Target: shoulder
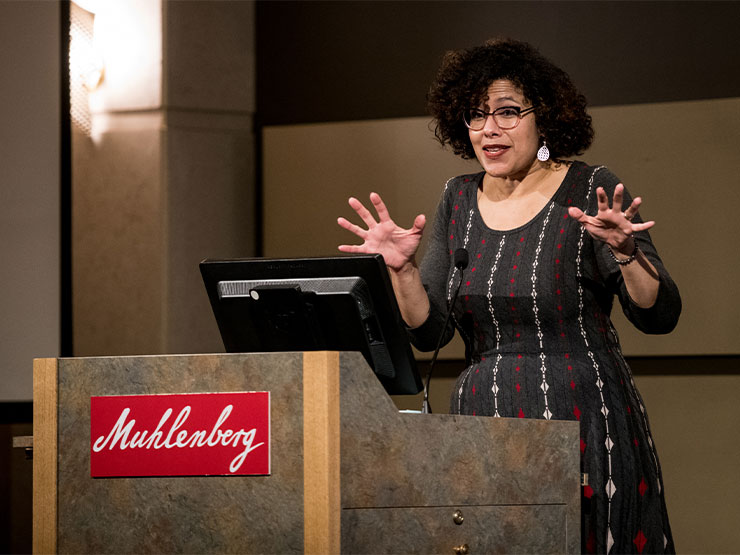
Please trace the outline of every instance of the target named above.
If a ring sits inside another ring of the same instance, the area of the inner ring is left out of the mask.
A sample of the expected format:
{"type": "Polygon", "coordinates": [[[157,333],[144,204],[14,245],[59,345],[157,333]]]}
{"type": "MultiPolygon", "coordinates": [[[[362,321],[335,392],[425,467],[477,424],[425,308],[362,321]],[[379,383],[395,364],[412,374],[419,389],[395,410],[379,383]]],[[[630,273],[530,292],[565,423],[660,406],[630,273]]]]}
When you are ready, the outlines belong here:
{"type": "Polygon", "coordinates": [[[460,175],[449,178],[445,184],[444,191],[445,196],[453,192],[457,194],[461,189],[471,187],[477,187],[485,172],[480,172],[460,175]]]}
{"type": "Polygon", "coordinates": [[[572,161],[569,173],[569,178],[572,183],[572,188],[577,190],[587,197],[591,197],[595,196],[595,190],[599,187],[603,187],[608,196],[612,194],[616,185],[621,181],[610,169],[603,165],[590,165],[580,161],[572,161]]]}
{"type": "Polygon", "coordinates": [[[465,174],[453,177],[446,181],[440,203],[448,206],[452,204],[458,205],[460,204],[467,205],[471,200],[477,198],[475,193],[484,174],[484,172],[465,174]]]}

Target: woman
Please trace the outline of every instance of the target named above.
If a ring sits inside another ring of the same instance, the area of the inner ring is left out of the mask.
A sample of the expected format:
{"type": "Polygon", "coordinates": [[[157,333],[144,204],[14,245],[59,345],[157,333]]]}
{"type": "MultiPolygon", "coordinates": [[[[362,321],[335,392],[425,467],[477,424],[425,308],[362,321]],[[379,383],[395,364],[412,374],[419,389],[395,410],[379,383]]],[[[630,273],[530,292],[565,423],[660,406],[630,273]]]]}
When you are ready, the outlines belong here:
{"type": "Polygon", "coordinates": [[[657,254],[647,231],[655,222],[642,222],[637,212],[642,200],[632,197],[607,169],[565,159],[586,151],[594,136],[584,99],[566,74],[525,43],[496,39],[476,48],[448,53],[429,94],[429,107],[436,121],[436,138],[464,158],[478,158],[482,172],[449,179],[438,207],[427,253],[419,269],[414,258],[426,223],[421,214],[409,230],[396,226],[378,194],[370,195],[378,220],[354,197],[348,202],[366,224],[367,230],[339,217],[338,224],[364,240],[363,245],[342,245],[339,250],[352,253],[380,252],[387,264],[401,311],[414,344],[422,350],[432,350],[443,331],[448,342],[455,330],[443,330],[447,306],[459,281],[462,287],[453,311],[454,326],[465,340],[468,366],[458,378],[451,400],[451,413],[512,417],[580,420],[582,471],[590,477],[583,491],[582,549],[587,552],[640,553],[674,552],[674,547],[664,501],[661,474],[643,406],[609,317],[615,294],[633,325],[647,333],[667,333],[675,327],[681,307],[679,293],[657,254]],[[471,263],[462,273],[454,267],[453,254],[459,247],[467,249],[471,263]]]}

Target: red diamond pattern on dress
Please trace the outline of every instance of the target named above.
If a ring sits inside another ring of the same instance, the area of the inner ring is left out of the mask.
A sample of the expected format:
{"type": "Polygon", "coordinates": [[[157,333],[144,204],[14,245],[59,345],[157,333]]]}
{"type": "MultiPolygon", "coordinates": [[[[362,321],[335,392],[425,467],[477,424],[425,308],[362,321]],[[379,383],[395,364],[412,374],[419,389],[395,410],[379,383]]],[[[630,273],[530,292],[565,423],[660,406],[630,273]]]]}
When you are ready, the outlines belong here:
{"type": "Polygon", "coordinates": [[[581,412],[577,405],[574,408],[573,413],[578,421],[580,419],[581,412]]]}
{"type": "Polygon", "coordinates": [[[646,537],[644,535],[641,530],[639,530],[633,542],[636,546],[639,554],[641,554],[647,541],[646,537]]]}
{"type": "Polygon", "coordinates": [[[582,455],[585,452],[586,444],[581,437],[580,442],[580,451],[582,455]]]}
{"type": "Polygon", "coordinates": [[[584,487],[584,497],[588,498],[589,499],[592,497],[593,493],[593,489],[591,486],[587,485],[585,486],[584,487]]]}
{"type": "Polygon", "coordinates": [[[643,496],[646,492],[648,488],[648,487],[643,477],[638,487],[640,495],[643,496]]]}
{"type": "Polygon", "coordinates": [[[523,411],[522,408],[520,408],[518,413],[518,417],[520,418],[524,418],[525,416],[523,411]]]}

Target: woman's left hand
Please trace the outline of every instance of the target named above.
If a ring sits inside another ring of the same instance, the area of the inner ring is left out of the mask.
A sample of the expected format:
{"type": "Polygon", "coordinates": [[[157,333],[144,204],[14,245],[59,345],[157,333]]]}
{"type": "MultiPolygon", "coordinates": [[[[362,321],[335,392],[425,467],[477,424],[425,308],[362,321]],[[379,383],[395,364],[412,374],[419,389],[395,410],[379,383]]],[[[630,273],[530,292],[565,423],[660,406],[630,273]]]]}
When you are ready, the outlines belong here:
{"type": "Polygon", "coordinates": [[[598,211],[595,216],[586,215],[582,210],[576,207],[570,207],[568,211],[569,215],[580,223],[593,238],[606,243],[616,252],[627,255],[631,254],[634,250],[634,243],[633,236],[634,232],[646,230],[654,226],[655,222],[651,221],[634,224],[631,220],[637,213],[642,201],[641,197],[636,197],[625,211],[622,210],[624,186],[620,183],[615,188],[611,208],[606,193],[602,187],[596,188],[598,211]]]}

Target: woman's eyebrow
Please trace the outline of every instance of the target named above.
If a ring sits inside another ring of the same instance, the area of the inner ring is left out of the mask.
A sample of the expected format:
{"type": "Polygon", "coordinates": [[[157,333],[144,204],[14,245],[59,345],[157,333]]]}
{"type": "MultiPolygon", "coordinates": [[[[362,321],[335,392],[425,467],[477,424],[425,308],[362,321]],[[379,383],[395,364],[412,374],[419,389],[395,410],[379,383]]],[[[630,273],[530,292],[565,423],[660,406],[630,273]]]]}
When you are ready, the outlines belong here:
{"type": "Polygon", "coordinates": [[[523,102],[513,97],[509,96],[500,96],[502,97],[490,98],[485,98],[481,101],[481,105],[484,106],[489,103],[493,102],[510,101],[519,104],[523,104],[523,102]]]}
{"type": "Polygon", "coordinates": [[[502,97],[498,97],[494,100],[499,101],[512,101],[517,103],[521,103],[520,101],[510,96],[500,96],[502,97]]]}

